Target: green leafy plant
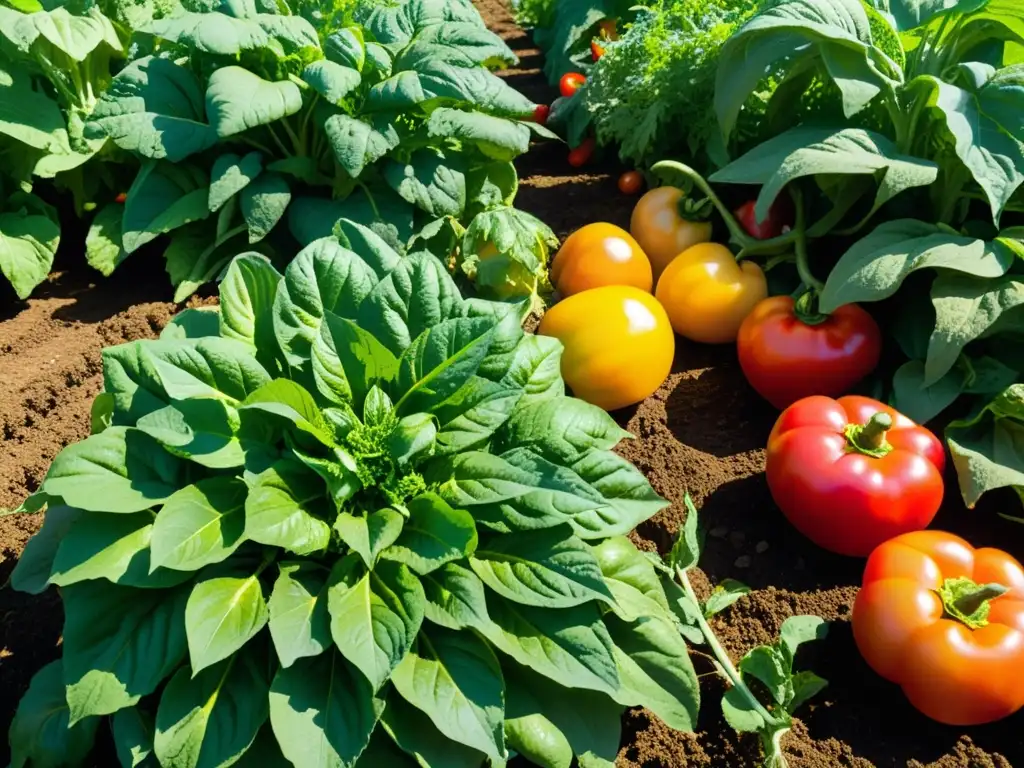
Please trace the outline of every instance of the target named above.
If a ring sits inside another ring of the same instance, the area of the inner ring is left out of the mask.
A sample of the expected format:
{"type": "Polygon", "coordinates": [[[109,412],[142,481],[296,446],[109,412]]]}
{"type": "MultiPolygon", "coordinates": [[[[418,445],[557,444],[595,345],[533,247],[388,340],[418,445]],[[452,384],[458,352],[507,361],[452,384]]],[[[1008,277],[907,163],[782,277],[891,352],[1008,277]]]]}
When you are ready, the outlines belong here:
{"type": "Polygon", "coordinates": [[[111,79],[114,66],[126,56],[126,34],[96,7],[44,9],[34,2],[19,10],[0,5],[0,195],[5,200],[0,211],[0,269],[19,298],[25,299],[49,273],[60,238],[59,214],[52,204],[61,191],[71,195],[71,209],[80,216],[98,194],[113,198],[112,190],[120,172],[106,163],[91,162],[101,151],[105,142],[85,138],[84,122],[111,79]],[[49,189],[48,202],[33,193],[34,185],[49,189]]]}
{"type": "Polygon", "coordinates": [[[343,219],[340,238],[322,238],[304,249],[281,276],[259,253],[234,258],[220,287],[220,309],[184,311],[157,339],[116,346],[103,352],[105,388],[93,407],[94,435],[61,451],[24,512],[47,504],[44,526],[28,545],[12,576],[13,587],[33,594],[57,584],[64,602],[63,658],[37,674],[10,727],[13,765],[82,764],[100,719],[109,715],[123,765],[158,764],[167,768],[230,764],[318,766],[407,765],[460,766],[503,765],[513,751],[544,767],[611,766],[619,747],[619,717],[626,706],[646,706],[674,728],[691,729],[698,709],[698,686],[683,640],[653,566],[624,535],[666,505],[638,470],[610,450],[627,435],[604,411],[564,395],[558,341],[522,332],[524,306],[463,298],[443,265],[427,252],[401,256],[368,228],[343,219]]]}
{"type": "Polygon", "coordinates": [[[839,94],[842,113],[827,112],[781,132],[710,177],[720,183],[760,185],[756,215],[765,217],[773,200],[788,186],[799,194],[808,224],[759,250],[793,248],[803,257],[802,279],[824,314],[845,303],[890,301],[878,311],[894,315],[889,325],[902,356],[892,378],[891,399],[895,407],[919,421],[931,420],[967,394],[970,414],[950,428],[949,440],[965,501],[972,506],[984,492],[1001,487],[1023,487],[1024,439],[1019,411],[1006,405],[1015,401],[1022,368],[1014,343],[1019,341],[1024,310],[1023,230],[1019,228],[1024,174],[1024,131],[1018,118],[1024,108],[1024,64],[1019,63],[1024,33],[1024,6],[1004,0],[963,0],[959,2],[880,1],[874,6],[854,0],[782,0],[759,13],[723,46],[716,87],[716,108],[724,135],[731,133],[752,91],[764,87],[766,70],[775,73],[767,111],[777,125],[804,118],[791,106],[800,93],[830,89],[839,94]],[[806,257],[818,250],[844,253],[825,280],[815,276],[806,257]]]}
{"type": "Polygon", "coordinates": [[[766,768],[783,768],[787,765],[780,742],[792,726],[792,715],[796,709],[826,687],[827,681],[809,671],[794,672],[794,660],[801,644],[828,636],[828,622],[816,616],[804,615],[790,617],[782,625],[777,643],[752,648],[734,665],[707,620],[724,610],[750,591],[744,584],[728,579],[716,588],[703,604],[692,587],[688,573],[698,562],[703,545],[703,531],[699,528],[698,511],[688,495],[684,499],[687,510],[687,517],[676,543],[664,562],[655,560],[673,608],[683,623],[683,631],[690,643],[707,645],[716,672],[730,685],[721,702],[722,711],[727,722],[739,732],[757,734],[762,742],[766,768]]]}
{"type": "Polygon", "coordinates": [[[168,232],[167,265],[179,301],[222,272],[232,253],[246,242],[272,257],[328,235],[341,216],[364,223],[402,251],[421,230],[446,217],[468,224],[474,215],[493,206],[497,187],[502,206],[511,202],[516,182],[511,160],[528,149],[532,125],[519,120],[531,113],[534,105],[490,72],[488,67],[516,60],[505,44],[485,27],[469,2],[353,3],[330,10],[301,4],[294,14],[282,3],[270,9],[228,0],[211,9],[203,4],[142,26],[141,34],[153,38],[153,52],[128,64],[97,103],[87,127],[87,136],[107,138],[144,161],[122,209],[105,208],[98,217],[105,230],[92,241],[98,249],[122,245],[122,258],[168,232]]]}

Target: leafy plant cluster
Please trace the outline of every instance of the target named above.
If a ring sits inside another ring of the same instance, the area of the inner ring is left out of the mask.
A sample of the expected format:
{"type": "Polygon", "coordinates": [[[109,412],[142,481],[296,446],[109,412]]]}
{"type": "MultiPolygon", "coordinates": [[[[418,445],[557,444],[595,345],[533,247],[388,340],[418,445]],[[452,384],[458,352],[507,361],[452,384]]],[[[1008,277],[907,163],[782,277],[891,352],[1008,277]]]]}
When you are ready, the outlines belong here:
{"type": "Polygon", "coordinates": [[[899,351],[891,387],[893,405],[919,421],[928,421],[958,403],[946,433],[966,503],[970,506],[992,488],[1013,487],[1024,496],[1024,405],[1019,344],[1024,321],[1024,229],[1020,228],[1024,171],[1024,5],[1006,0],[925,1],[781,0],[752,18],[722,49],[714,102],[724,134],[729,136],[768,67],[781,74],[770,104],[779,102],[778,114],[800,94],[824,81],[841,93],[843,116],[804,121],[760,145],[711,177],[712,181],[762,185],[757,201],[757,215],[765,216],[772,202],[787,186],[798,195],[811,223],[770,245],[843,254],[823,283],[813,275],[803,275],[826,314],[844,303],[890,301],[880,306],[899,351]]]}
{"type": "Polygon", "coordinates": [[[64,602],[63,658],[37,673],[10,727],[13,766],[82,765],[107,715],[122,766],[202,766],[503,766],[514,752],[550,768],[614,765],[624,707],[644,705],[675,729],[693,729],[699,690],[677,619],[654,565],[624,535],[667,505],[633,466],[610,450],[627,435],[603,410],[564,395],[558,341],[521,331],[527,303],[509,304],[462,297],[443,263],[424,251],[402,256],[369,228],[345,218],[336,236],[313,241],[280,273],[258,252],[234,258],[220,287],[220,309],[186,310],[155,340],[120,345],[103,351],[105,388],[93,407],[93,435],[62,450],[23,512],[47,506],[43,528],[28,544],[12,576],[13,587],[33,594],[58,585],[64,602]]]}
{"type": "MultiPolygon", "coordinates": [[[[18,76],[12,85],[44,99],[51,88],[69,100],[67,123],[76,149],[127,155],[135,173],[122,204],[108,186],[106,198],[83,191],[82,198],[99,208],[85,242],[88,260],[107,275],[129,255],[155,241],[166,242],[166,266],[180,302],[205,283],[221,275],[232,255],[247,244],[274,258],[331,233],[334,223],[343,216],[371,227],[401,251],[420,235],[454,255],[476,214],[491,214],[476,229],[517,244],[515,257],[508,246],[500,255],[520,265],[519,251],[529,251],[520,281],[494,288],[525,292],[542,288],[550,230],[511,206],[518,185],[511,160],[528,149],[532,133],[544,130],[520,119],[531,115],[534,105],[489,70],[516,59],[506,45],[487,29],[469,1],[418,0],[383,5],[365,0],[326,5],[224,0],[218,4],[187,0],[156,14],[128,2],[102,10],[4,11],[4,31],[22,54],[48,62],[33,46],[52,45],[43,31],[67,25],[89,31],[69,34],[69,59],[94,79],[72,77],[78,91],[61,86],[63,59],[18,76]],[[436,239],[441,222],[450,222],[451,237],[436,239]],[[115,75],[110,62],[115,53],[123,58],[115,75]]],[[[7,224],[16,251],[0,262],[22,297],[46,275],[57,240],[53,226],[44,227],[35,210],[16,201],[19,216],[37,228],[29,236],[7,224]]],[[[63,126],[51,112],[35,111],[0,125],[13,125],[17,136],[60,151],[63,126]]],[[[52,160],[33,171],[38,177],[56,166],[52,160]]]]}

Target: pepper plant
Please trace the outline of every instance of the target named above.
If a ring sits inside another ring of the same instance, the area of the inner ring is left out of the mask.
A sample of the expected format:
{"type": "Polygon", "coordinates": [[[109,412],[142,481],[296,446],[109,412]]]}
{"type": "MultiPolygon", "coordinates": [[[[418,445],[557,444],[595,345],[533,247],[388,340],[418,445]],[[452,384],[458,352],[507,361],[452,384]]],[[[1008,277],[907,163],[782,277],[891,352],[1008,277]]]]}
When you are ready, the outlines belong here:
{"type": "Polygon", "coordinates": [[[965,502],[971,507],[987,491],[1004,486],[1024,488],[1024,413],[1015,394],[1024,368],[1016,351],[1024,310],[1022,196],[1024,177],[1024,130],[1018,116],[1024,112],[1024,5],[1006,0],[913,1],[909,0],[783,0],[765,7],[726,42],[722,52],[714,99],[724,138],[730,136],[752,92],[766,92],[768,121],[780,132],[709,177],[714,182],[760,186],[755,212],[762,221],[785,188],[800,197],[805,226],[747,250],[745,254],[795,252],[809,301],[807,316],[821,318],[845,303],[894,301],[875,309],[890,316],[896,362],[888,391],[893,406],[919,422],[932,419],[966,395],[947,434],[965,502]],[[840,109],[811,112],[792,105],[836,93],[840,109]],[[821,253],[843,253],[826,278],[821,253]]]}
{"type": "Polygon", "coordinates": [[[13,587],[33,594],[57,584],[64,602],[63,657],[37,674],[10,727],[13,764],[83,764],[101,719],[109,715],[122,764],[180,768],[212,765],[379,766],[500,766],[514,751],[543,766],[611,766],[619,747],[619,717],[626,706],[645,706],[674,728],[693,728],[699,689],[679,628],[653,566],[624,535],[666,505],[638,470],[610,449],[628,435],[602,410],[564,395],[559,342],[521,331],[525,305],[462,298],[446,268],[428,252],[400,256],[369,228],[344,219],[339,237],[315,240],[280,274],[258,253],[237,256],[220,285],[220,310],[189,310],[175,319],[158,340],[127,343],[103,351],[105,388],[93,408],[94,435],[61,451],[24,512],[47,505],[43,528],[29,543],[12,576],[13,587]]]}

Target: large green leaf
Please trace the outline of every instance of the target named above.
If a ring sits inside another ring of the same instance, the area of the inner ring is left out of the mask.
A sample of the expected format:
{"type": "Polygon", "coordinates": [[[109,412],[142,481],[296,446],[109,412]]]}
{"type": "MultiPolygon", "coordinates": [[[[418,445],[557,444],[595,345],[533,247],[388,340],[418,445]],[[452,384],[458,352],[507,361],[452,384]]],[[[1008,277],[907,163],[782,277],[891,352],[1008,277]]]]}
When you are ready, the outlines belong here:
{"type": "Polygon", "coordinates": [[[615,646],[615,655],[622,687],[611,695],[615,700],[627,706],[641,705],[651,710],[670,727],[684,731],[692,731],[696,725],[699,708],[699,687],[686,644],[674,623],[666,617],[646,616],[630,623],[610,615],[605,621],[615,646]]]}
{"type": "Polygon", "coordinates": [[[476,627],[494,646],[520,663],[566,687],[594,690],[612,694],[619,689],[619,677],[614,656],[614,646],[595,603],[560,609],[535,608],[513,602],[488,592],[487,605],[490,621],[476,627]]]}
{"type": "Polygon", "coordinates": [[[220,138],[232,136],[254,127],[271,123],[294,114],[302,109],[302,97],[300,87],[288,80],[270,82],[239,66],[227,66],[216,70],[209,78],[205,99],[209,120],[220,138]]]}
{"type": "Polygon", "coordinates": [[[124,250],[129,254],[161,235],[195,221],[203,220],[209,216],[208,201],[209,194],[207,181],[201,172],[187,166],[178,166],[166,161],[147,161],[142,167],[127,194],[122,225],[124,250]]]}
{"type": "MultiPolygon", "coordinates": [[[[393,741],[392,749],[399,749],[406,754],[410,765],[443,766],[447,768],[479,768],[488,759],[484,753],[448,738],[439,731],[425,713],[410,704],[397,693],[392,692],[387,699],[387,704],[381,719],[382,728],[386,734],[381,741],[388,742],[393,741]]],[[[371,765],[395,765],[393,758],[391,762],[367,763],[371,765]]],[[[364,759],[373,757],[368,749],[364,759]]]]}
{"type": "Polygon", "coordinates": [[[425,575],[421,579],[425,594],[424,614],[426,619],[438,625],[452,629],[459,629],[481,625],[488,620],[485,592],[483,582],[468,568],[456,562],[451,562],[425,575]]]}
{"type": "Polygon", "coordinates": [[[267,259],[253,254],[243,254],[234,259],[220,285],[220,333],[222,337],[244,342],[254,351],[257,359],[266,369],[273,370],[278,353],[278,347],[273,325],[273,308],[278,286],[282,277],[267,259]]]}
{"type": "Polygon", "coordinates": [[[0,71],[0,133],[38,150],[53,152],[63,151],[63,146],[67,141],[64,117],[57,102],[46,93],[33,87],[32,78],[29,72],[15,65],[6,64],[0,71]]]}
{"type": "Polygon", "coordinates": [[[460,67],[436,59],[424,62],[417,70],[399,72],[371,89],[368,96],[367,107],[370,111],[404,111],[417,106],[425,110],[446,105],[465,105],[478,107],[483,111],[496,115],[521,118],[532,114],[534,106],[530,100],[513,89],[505,82],[484,68],[460,67]]]}
{"type": "Polygon", "coordinates": [[[17,296],[25,300],[31,293],[48,275],[60,240],[60,227],[49,216],[20,213],[0,213],[0,271],[12,285],[17,296]]]}
{"type": "Polygon", "coordinates": [[[361,85],[361,75],[357,70],[326,59],[321,59],[307,65],[302,74],[302,79],[307,83],[330,103],[339,106],[347,96],[361,85]]]}
{"type": "Polygon", "coordinates": [[[269,612],[269,629],[282,667],[291,667],[298,659],[319,655],[330,646],[331,640],[326,591],[328,570],[312,562],[293,561],[280,563],[280,571],[268,604],[269,612]]]}
{"type": "Polygon", "coordinates": [[[9,729],[11,768],[30,766],[84,765],[91,753],[99,718],[88,718],[70,727],[70,713],[67,702],[62,661],[58,659],[46,665],[34,675],[26,692],[19,702],[9,729]]]}
{"type": "Polygon", "coordinates": [[[458,318],[444,321],[420,333],[401,355],[394,389],[402,394],[395,406],[397,414],[430,412],[463,387],[478,370],[490,347],[493,337],[493,321],[486,318],[458,318]]]}
{"type": "Polygon", "coordinates": [[[146,710],[135,707],[118,710],[111,718],[111,732],[118,758],[124,768],[154,768],[153,741],[155,725],[153,716],[146,710]]]}
{"type": "Polygon", "coordinates": [[[268,698],[270,683],[265,652],[246,649],[229,659],[195,674],[183,666],[171,679],[162,693],[156,717],[154,752],[161,765],[177,768],[213,768],[232,763],[249,748],[269,714],[268,698]]]}
{"type": "Polygon", "coordinates": [[[538,400],[516,410],[498,435],[498,451],[519,447],[530,449],[551,461],[572,463],[579,460],[592,449],[610,450],[624,439],[631,439],[632,435],[620,427],[604,410],[576,398],[561,396],[543,400],[538,400]]]}
{"type": "Polygon", "coordinates": [[[1005,206],[1024,180],[1024,124],[1020,122],[1019,111],[1024,108],[1024,65],[1009,68],[996,75],[994,69],[986,65],[970,64],[967,76],[961,78],[964,88],[931,77],[927,81],[933,92],[929,102],[940,114],[953,141],[956,153],[989,200],[994,221],[998,222],[1005,206]]]}
{"type": "Polygon", "coordinates": [[[403,354],[420,334],[447,320],[460,317],[463,304],[459,290],[442,263],[429,253],[420,252],[400,260],[392,271],[372,289],[359,309],[358,315],[352,318],[362,327],[370,332],[396,356],[403,354]]]}
{"type": "Polygon", "coordinates": [[[379,690],[411,648],[422,623],[424,595],[423,588],[419,581],[404,564],[380,561],[372,572],[367,571],[358,556],[351,554],[340,562],[332,576],[328,594],[332,636],[338,649],[370,682],[374,690],[379,690]]]}
{"type": "Polygon", "coordinates": [[[300,555],[326,550],[331,538],[330,527],[325,520],[328,511],[324,485],[317,474],[293,459],[287,458],[279,461],[255,478],[245,503],[245,538],[267,545],[279,547],[300,555]]]}
{"type": "Polygon", "coordinates": [[[450,21],[432,24],[417,31],[416,40],[417,44],[434,45],[456,49],[463,55],[467,56],[476,64],[488,66],[501,64],[510,65],[515,64],[518,60],[514,52],[493,32],[481,25],[477,19],[472,21],[450,21]]]}
{"type": "Polygon", "coordinates": [[[63,634],[63,653],[64,675],[72,724],[90,715],[106,715],[135,704],[143,697],[155,691],[159,684],[179,666],[186,653],[185,607],[190,589],[185,585],[169,590],[141,590],[113,585],[101,580],[73,584],[63,589],[65,620],[63,634]]]}
{"type": "Polygon", "coordinates": [[[40,594],[48,588],[54,560],[61,542],[74,523],[87,513],[77,509],[57,504],[50,504],[45,513],[42,526],[27,542],[10,576],[10,586],[15,590],[35,595],[40,594]]]}
{"type": "Polygon", "coordinates": [[[406,564],[411,570],[420,575],[428,574],[449,562],[461,559],[473,552],[477,545],[477,534],[472,516],[464,510],[454,509],[435,494],[427,493],[419,496],[408,502],[409,517],[393,545],[384,551],[383,556],[406,564]]]}
{"type": "Polygon", "coordinates": [[[669,605],[660,580],[652,564],[626,536],[618,536],[606,539],[595,546],[591,550],[598,563],[605,584],[615,599],[612,610],[624,620],[631,621],[647,616],[671,615],[669,605]]]}
{"type": "Polygon", "coordinates": [[[292,199],[291,186],[283,175],[271,172],[262,173],[239,193],[242,213],[249,231],[248,239],[250,243],[256,243],[264,239],[282,219],[292,199]]]}
{"type": "Polygon", "coordinates": [[[819,57],[829,75],[842,92],[844,113],[849,117],[859,112],[883,90],[891,88],[902,80],[902,73],[896,64],[874,47],[868,6],[858,0],[783,0],[764,9],[727,40],[719,56],[717,80],[715,86],[715,107],[723,133],[728,137],[732,132],[738,115],[744,104],[766,75],[781,66],[791,67],[799,57],[819,57]]]}
{"type": "Polygon", "coordinates": [[[68,530],[58,548],[53,562],[50,582],[61,587],[87,580],[102,579],[118,584],[143,588],[157,588],[174,586],[188,580],[191,576],[152,566],[150,548],[154,518],[151,512],[140,512],[131,515],[86,514],[68,530]]]}
{"type": "Polygon", "coordinates": [[[366,167],[378,161],[399,144],[399,137],[393,128],[389,125],[377,127],[351,116],[342,114],[329,117],[324,123],[324,130],[337,162],[353,178],[358,178],[366,167]]]}
{"type": "Polygon", "coordinates": [[[404,658],[392,674],[392,683],[403,698],[428,716],[438,730],[450,739],[480,751],[500,762],[506,758],[503,729],[504,717],[504,683],[498,661],[488,644],[471,633],[432,628],[419,634],[416,649],[404,658]]]}
{"type": "Polygon", "coordinates": [[[1016,258],[1012,250],[998,240],[990,242],[967,236],[952,234],[934,225],[915,220],[897,220],[882,224],[847,250],[830,274],[820,300],[821,312],[831,312],[843,304],[885,299],[894,294],[910,272],[925,268],[951,270],[978,277],[993,278],[1005,274],[1016,258]]]}
{"type": "Polygon", "coordinates": [[[330,649],[316,657],[301,659],[291,666],[278,671],[272,684],[269,698],[271,722],[282,752],[294,765],[306,768],[351,768],[365,749],[384,708],[384,700],[376,697],[372,688],[363,676],[336,651],[330,649]]]}
{"type": "Polygon", "coordinates": [[[597,599],[613,602],[613,597],[603,580],[599,564],[588,546],[574,535],[567,524],[541,530],[496,536],[479,548],[470,560],[472,568],[488,587],[509,600],[528,605],[551,608],[571,607],[597,599]]]}
{"type": "Polygon", "coordinates": [[[880,134],[857,128],[836,129],[802,126],[790,130],[760,145],[711,176],[711,181],[763,185],[758,197],[755,212],[759,220],[765,220],[771,206],[787,184],[802,177],[822,175],[871,175],[878,179],[880,183],[873,210],[907,189],[931,184],[937,179],[938,167],[935,163],[899,153],[895,144],[880,134]]]}
{"type": "Polygon", "coordinates": [[[242,156],[232,153],[224,153],[214,161],[211,172],[211,181],[209,191],[208,206],[211,212],[217,212],[236,194],[242,190],[256,178],[263,171],[263,156],[258,152],[254,151],[242,156]]]}
{"type": "Polygon", "coordinates": [[[1000,488],[1016,488],[1019,495],[1024,487],[1024,385],[1014,384],[1006,389],[974,414],[966,418],[954,421],[949,426],[946,433],[954,466],[957,471],[960,489],[966,506],[972,508],[985,493],[1000,488]]]}
{"type": "Polygon", "coordinates": [[[170,59],[147,56],[130,63],[118,74],[96,104],[86,128],[86,136],[91,138],[110,137],[119,147],[153,160],[166,160],[177,163],[212,146],[217,140],[216,133],[206,120],[201,83],[189,68],[170,59]]]}
{"type": "Polygon", "coordinates": [[[89,511],[123,513],[140,512],[166,500],[179,486],[181,462],[167,453],[151,438],[139,431],[122,427],[110,427],[102,432],[65,448],[54,460],[41,487],[42,492],[62,499],[70,506],[89,511]]]}
{"type": "Polygon", "coordinates": [[[123,234],[122,229],[123,207],[116,203],[110,203],[103,207],[92,221],[85,243],[87,263],[105,276],[109,276],[128,255],[122,246],[123,234]]]}
{"type": "Polygon", "coordinates": [[[274,303],[274,328],[281,347],[289,364],[299,366],[309,360],[312,343],[317,337],[326,312],[353,319],[359,307],[378,281],[376,273],[362,258],[342,247],[335,238],[323,238],[304,248],[288,266],[274,303]]]}
{"type": "Polygon", "coordinates": [[[385,166],[384,175],[389,184],[401,198],[434,217],[449,216],[462,217],[466,203],[466,168],[461,156],[454,153],[446,155],[430,150],[417,150],[407,163],[391,161],[385,166]]]}
{"type": "Polygon", "coordinates": [[[150,544],[153,565],[185,571],[194,571],[211,564],[221,562],[230,556],[244,541],[246,485],[235,477],[210,477],[181,489],[168,498],[156,518],[150,544]]]}
{"type": "Polygon", "coordinates": [[[335,519],[334,527],[343,542],[359,555],[368,568],[372,568],[381,552],[393,544],[401,533],[406,520],[401,513],[391,508],[382,509],[362,515],[341,511],[335,519]]]}
{"type": "Polygon", "coordinates": [[[192,673],[195,674],[233,655],[260,632],[270,616],[256,572],[245,576],[212,576],[197,583],[189,594],[183,624],[187,636],[192,673]]]}
{"type": "Polygon", "coordinates": [[[986,5],[988,0],[890,0],[886,4],[887,10],[896,24],[897,29],[901,31],[912,30],[926,25],[940,15],[952,12],[961,13],[968,13],[986,5]]]}
{"type": "Polygon", "coordinates": [[[531,135],[529,128],[523,123],[479,113],[447,108],[441,108],[434,111],[428,120],[427,127],[429,135],[439,138],[451,138],[475,146],[488,157],[501,161],[510,161],[528,151],[531,135]]]}
{"type": "Polygon", "coordinates": [[[220,400],[199,398],[192,398],[149,413],[138,420],[137,428],[157,440],[169,453],[214,470],[244,466],[251,457],[273,455],[273,447],[267,442],[273,431],[266,425],[254,424],[253,420],[243,418],[235,407],[220,400]]]}
{"type": "Polygon", "coordinates": [[[312,369],[317,388],[324,397],[337,404],[350,404],[358,411],[371,387],[391,381],[399,369],[399,361],[375,337],[347,318],[338,317],[328,310],[320,331],[312,346],[312,369]]]}
{"type": "Polygon", "coordinates": [[[316,32],[302,16],[279,16],[268,14],[250,14],[251,18],[238,18],[219,12],[190,12],[178,13],[150,23],[146,31],[160,38],[181,44],[199,52],[223,56],[237,56],[244,51],[256,49],[273,49],[287,43],[289,47],[318,47],[316,32]]]}

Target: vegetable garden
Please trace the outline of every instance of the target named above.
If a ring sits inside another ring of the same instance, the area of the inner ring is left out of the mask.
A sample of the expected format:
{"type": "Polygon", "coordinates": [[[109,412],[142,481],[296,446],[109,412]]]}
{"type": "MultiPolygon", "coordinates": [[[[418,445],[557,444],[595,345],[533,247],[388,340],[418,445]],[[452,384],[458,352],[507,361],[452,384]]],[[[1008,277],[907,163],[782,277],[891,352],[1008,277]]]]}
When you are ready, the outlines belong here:
{"type": "Polygon", "coordinates": [[[0,616],[0,715],[13,768],[242,766],[483,768],[487,767],[1024,766],[1024,333],[1024,11],[1015,0],[661,0],[644,7],[618,0],[75,1],[0,0],[0,616]]]}

